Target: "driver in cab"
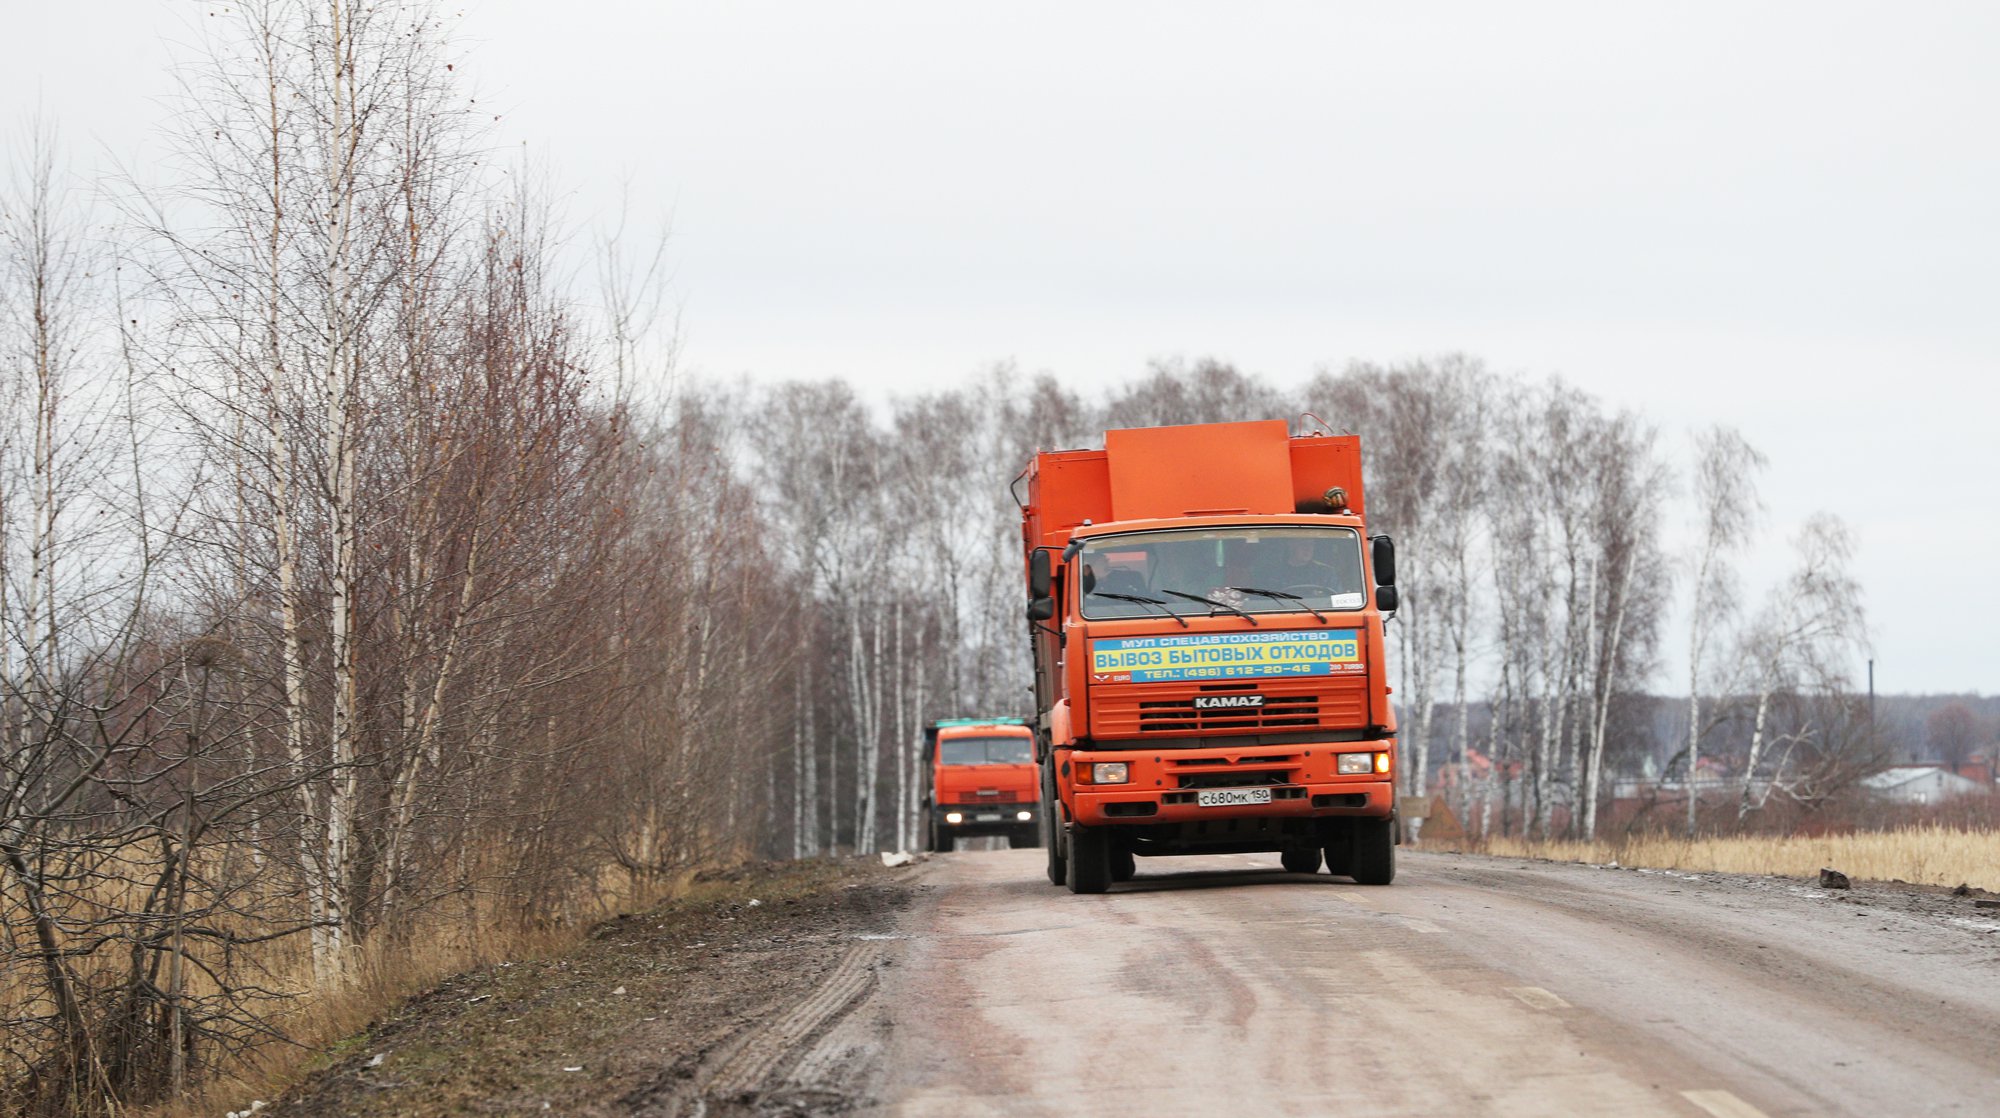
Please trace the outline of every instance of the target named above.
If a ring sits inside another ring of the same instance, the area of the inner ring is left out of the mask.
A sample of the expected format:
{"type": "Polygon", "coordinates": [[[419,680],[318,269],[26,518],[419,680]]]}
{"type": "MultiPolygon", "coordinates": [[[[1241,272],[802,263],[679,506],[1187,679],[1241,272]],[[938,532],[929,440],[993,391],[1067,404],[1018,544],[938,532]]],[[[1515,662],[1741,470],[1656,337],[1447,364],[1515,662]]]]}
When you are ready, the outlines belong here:
{"type": "Polygon", "coordinates": [[[1238,608],[1262,595],[1246,594],[1236,588],[1268,590],[1314,598],[1337,598],[1352,590],[1353,576],[1344,573],[1329,557],[1332,541],[1305,535],[1288,535],[1273,539],[1256,548],[1254,561],[1240,581],[1231,578],[1230,584],[1213,591],[1216,598],[1238,608]]]}
{"type": "Polygon", "coordinates": [[[1339,573],[1333,565],[1322,558],[1314,538],[1297,536],[1285,539],[1282,546],[1283,560],[1271,574],[1274,581],[1258,584],[1279,589],[1302,585],[1322,587],[1337,594],[1341,589],[1339,573]]]}

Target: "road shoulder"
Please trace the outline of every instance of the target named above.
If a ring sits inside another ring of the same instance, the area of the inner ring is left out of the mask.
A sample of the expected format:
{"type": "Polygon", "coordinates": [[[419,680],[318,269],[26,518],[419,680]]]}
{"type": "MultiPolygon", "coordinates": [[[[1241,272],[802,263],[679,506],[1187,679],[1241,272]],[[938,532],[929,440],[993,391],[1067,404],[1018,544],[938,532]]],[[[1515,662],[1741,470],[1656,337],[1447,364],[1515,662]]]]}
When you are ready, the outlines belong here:
{"type": "Polygon", "coordinates": [[[913,893],[907,874],[855,859],[757,866],[699,883],[681,900],[600,924],[585,943],[556,957],[505,963],[449,978],[329,1053],[330,1064],[286,1095],[269,1113],[285,1116],[415,1116],[543,1111],[576,1115],[838,1113],[856,1107],[873,1023],[849,1022],[873,988],[881,958],[875,948],[913,893]]]}

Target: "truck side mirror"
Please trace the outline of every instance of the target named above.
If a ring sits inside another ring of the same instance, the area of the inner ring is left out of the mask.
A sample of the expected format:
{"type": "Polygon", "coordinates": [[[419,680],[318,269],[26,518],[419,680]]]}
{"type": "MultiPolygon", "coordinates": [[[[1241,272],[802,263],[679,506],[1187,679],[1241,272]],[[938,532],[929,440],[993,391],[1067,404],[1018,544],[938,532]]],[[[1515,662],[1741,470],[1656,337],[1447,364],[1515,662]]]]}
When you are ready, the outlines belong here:
{"type": "Polygon", "coordinates": [[[1026,616],[1029,621],[1045,621],[1054,617],[1055,609],[1053,598],[1046,596],[1042,596],[1031,599],[1027,607],[1026,616]]]}
{"type": "Polygon", "coordinates": [[[1052,577],[1049,554],[1045,549],[1037,548],[1029,556],[1029,574],[1028,579],[1029,595],[1031,599],[1042,599],[1050,597],[1052,577]]]}
{"type": "Polygon", "coordinates": [[[1375,594],[1376,607],[1380,611],[1386,613],[1392,613],[1397,610],[1399,602],[1399,595],[1396,587],[1392,585],[1384,585],[1376,587],[1375,594]]]}
{"type": "Polygon", "coordinates": [[[1374,571],[1374,579],[1378,586],[1385,587],[1394,586],[1396,582],[1395,569],[1395,551],[1393,541],[1388,535],[1372,536],[1372,559],[1374,571]]]}

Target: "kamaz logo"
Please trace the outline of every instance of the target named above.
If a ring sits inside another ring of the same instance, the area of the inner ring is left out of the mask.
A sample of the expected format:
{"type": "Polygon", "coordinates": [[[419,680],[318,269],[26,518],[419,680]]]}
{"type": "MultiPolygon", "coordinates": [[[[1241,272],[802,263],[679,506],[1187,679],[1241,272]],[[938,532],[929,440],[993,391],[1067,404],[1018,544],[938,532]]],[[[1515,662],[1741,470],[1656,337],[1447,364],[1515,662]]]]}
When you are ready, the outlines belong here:
{"type": "Polygon", "coordinates": [[[1265,696],[1258,694],[1197,695],[1193,701],[1194,710],[1243,709],[1261,708],[1264,704],[1265,696]]]}

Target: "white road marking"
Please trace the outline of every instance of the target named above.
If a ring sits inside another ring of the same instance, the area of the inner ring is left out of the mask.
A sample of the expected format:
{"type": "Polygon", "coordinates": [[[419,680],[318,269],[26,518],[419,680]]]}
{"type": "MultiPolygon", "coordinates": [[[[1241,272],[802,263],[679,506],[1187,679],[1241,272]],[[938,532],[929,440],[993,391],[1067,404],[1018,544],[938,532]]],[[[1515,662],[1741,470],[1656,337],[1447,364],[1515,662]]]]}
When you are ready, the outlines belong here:
{"type": "Polygon", "coordinates": [[[1506,992],[1532,1008],[1547,1010],[1569,1008],[1569,1003],[1551,991],[1538,987],[1505,987],[1506,992]]]}
{"type": "Polygon", "coordinates": [[[1683,1097],[1715,1118],[1767,1118],[1764,1112],[1735,1096],[1726,1089],[1681,1091],[1683,1097]]]}

